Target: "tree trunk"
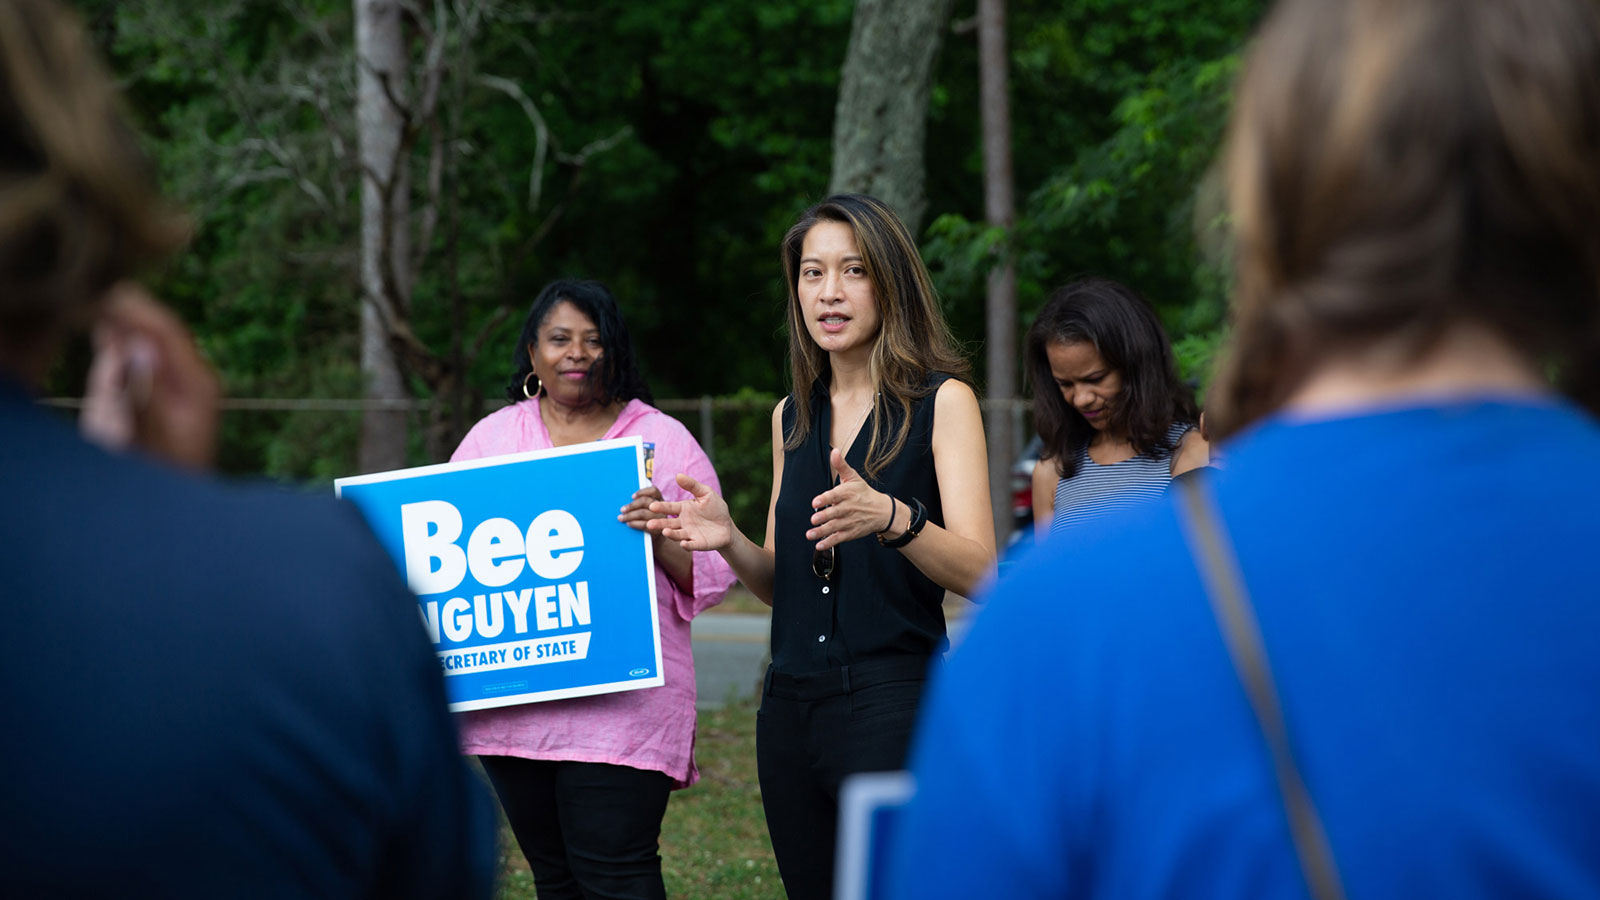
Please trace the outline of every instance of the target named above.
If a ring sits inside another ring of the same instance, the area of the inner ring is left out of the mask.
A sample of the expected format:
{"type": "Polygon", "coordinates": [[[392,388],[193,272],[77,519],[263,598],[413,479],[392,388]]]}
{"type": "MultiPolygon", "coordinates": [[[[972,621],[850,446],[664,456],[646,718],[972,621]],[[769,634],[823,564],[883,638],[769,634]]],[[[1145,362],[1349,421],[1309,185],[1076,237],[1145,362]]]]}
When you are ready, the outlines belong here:
{"type": "Polygon", "coordinates": [[[356,115],[362,176],[361,277],[362,288],[361,365],[366,381],[366,400],[393,404],[391,408],[368,408],[363,415],[358,465],[361,472],[385,471],[406,465],[407,413],[399,406],[408,396],[391,340],[392,325],[406,317],[410,300],[409,243],[409,177],[404,154],[406,49],[401,4],[392,0],[354,0],[358,90],[356,115]]]}
{"type": "MultiPolygon", "coordinates": [[[[987,393],[991,402],[987,425],[991,491],[998,545],[1004,547],[1012,525],[1010,469],[1016,450],[1011,403],[1016,393],[1017,349],[1016,273],[1008,239],[1000,247],[1001,256],[989,274],[987,296],[987,393]]],[[[1005,11],[1004,0],[979,0],[980,89],[983,141],[986,218],[991,225],[1005,229],[1008,237],[1015,223],[1015,211],[1009,110],[1005,11]]]]}
{"type": "Polygon", "coordinates": [[[857,0],[845,61],[842,68],[834,129],[833,164],[829,192],[850,191],[874,195],[897,211],[915,236],[926,208],[924,154],[927,110],[935,61],[941,47],[954,0],[857,0]]]}

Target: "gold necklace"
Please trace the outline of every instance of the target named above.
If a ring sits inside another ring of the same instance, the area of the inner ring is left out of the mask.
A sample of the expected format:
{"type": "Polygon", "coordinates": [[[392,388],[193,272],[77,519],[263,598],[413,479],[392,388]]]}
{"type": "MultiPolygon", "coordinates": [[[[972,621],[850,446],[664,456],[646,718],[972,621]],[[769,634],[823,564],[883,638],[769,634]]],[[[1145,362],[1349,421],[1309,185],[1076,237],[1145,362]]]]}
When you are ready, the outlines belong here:
{"type": "Polygon", "coordinates": [[[871,400],[864,408],[860,416],[846,439],[839,448],[842,453],[847,453],[851,447],[866,419],[873,409],[878,395],[875,391],[871,400]]]}

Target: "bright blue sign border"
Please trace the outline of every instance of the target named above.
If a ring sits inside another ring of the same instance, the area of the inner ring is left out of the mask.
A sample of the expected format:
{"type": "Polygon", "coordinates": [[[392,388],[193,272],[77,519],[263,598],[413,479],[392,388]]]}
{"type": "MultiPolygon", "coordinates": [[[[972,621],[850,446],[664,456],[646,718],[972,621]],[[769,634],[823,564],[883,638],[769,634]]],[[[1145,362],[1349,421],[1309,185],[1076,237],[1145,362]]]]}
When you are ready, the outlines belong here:
{"type": "Polygon", "coordinates": [[[642,440],[635,437],[338,479],[335,492],[357,506],[418,597],[423,620],[437,648],[453,712],[654,687],[664,685],[652,549],[649,536],[618,522],[616,514],[645,480],[642,440]]]}

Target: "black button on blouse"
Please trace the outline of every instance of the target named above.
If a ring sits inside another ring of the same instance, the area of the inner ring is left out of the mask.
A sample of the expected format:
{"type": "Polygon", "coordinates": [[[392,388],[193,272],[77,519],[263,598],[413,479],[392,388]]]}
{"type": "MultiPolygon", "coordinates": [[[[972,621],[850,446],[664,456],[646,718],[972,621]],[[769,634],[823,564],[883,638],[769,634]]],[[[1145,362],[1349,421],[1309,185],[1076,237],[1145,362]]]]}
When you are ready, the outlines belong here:
{"type": "MultiPolygon", "coordinates": [[[[775,573],[772,630],[773,670],[787,674],[814,672],[875,659],[912,655],[927,657],[948,647],[942,605],[945,591],[909,562],[899,550],[883,548],[872,535],[836,546],[836,573],[830,583],[815,575],[812,565],[814,543],[805,538],[813,512],[811,499],[833,487],[833,472],[830,465],[831,406],[826,386],[819,382],[812,388],[813,427],[800,448],[785,452],[784,469],[775,511],[775,573]]],[[[912,404],[910,433],[903,449],[869,484],[905,503],[919,498],[927,508],[929,522],[944,525],[932,451],[935,393],[949,375],[933,374],[927,379],[928,394],[912,404]]],[[[872,428],[869,420],[846,455],[846,461],[865,478],[865,459],[872,428]]],[[[899,427],[900,410],[892,403],[879,433],[893,434],[899,427]]],[[[782,411],[783,434],[793,429],[796,407],[792,395],[782,411]]]]}

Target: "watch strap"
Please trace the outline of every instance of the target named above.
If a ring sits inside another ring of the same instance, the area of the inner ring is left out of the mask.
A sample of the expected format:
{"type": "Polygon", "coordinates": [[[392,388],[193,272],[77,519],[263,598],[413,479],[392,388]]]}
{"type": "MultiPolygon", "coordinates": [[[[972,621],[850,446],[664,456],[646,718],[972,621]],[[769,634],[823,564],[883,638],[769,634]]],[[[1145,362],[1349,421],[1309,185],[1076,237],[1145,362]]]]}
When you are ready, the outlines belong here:
{"type": "Polygon", "coordinates": [[[886,539],[881,533],[877,537],[879,544],[890,549],[902,547],[918,536],[928,520],[928,513],[924,504],[918,498],[912,498],[907,504],[911,512],[911,517],[906,531],[896,538],[886,539]]]}

